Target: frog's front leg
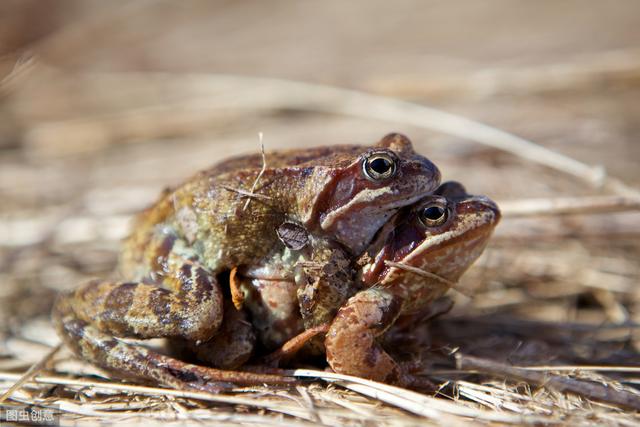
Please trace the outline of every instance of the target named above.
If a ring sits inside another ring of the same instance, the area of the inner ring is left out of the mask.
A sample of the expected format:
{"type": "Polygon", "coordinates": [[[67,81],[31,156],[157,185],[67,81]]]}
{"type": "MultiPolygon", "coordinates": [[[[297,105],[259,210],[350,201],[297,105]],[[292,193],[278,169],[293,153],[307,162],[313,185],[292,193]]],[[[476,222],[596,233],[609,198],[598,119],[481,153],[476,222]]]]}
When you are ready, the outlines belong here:
{"type": "Polygon", "coordinates": [[[327,360],[332,369],[339,373],[349,374],[383,382],[404,385],[408,382],[400,367],[393,359],[380,345],[377,339],[393,324],[401,312],[403,300],[384,289],[372,288],[360,292],[348,300],[346,304],[339,310],[328,331],[325,341],[327,360]]]}
{"type": "Polygon", "coordinates": [[[348,254],[338,248],[317,250],[312,254],[311,261],[307,263],[302,263],[296,266],[296,282],[298,287],[297,294],[300,313],[306,329],[313,328],[331,322],[338,310],[356,290],[356,283],[353,277],[353,268],[348,254]]]}

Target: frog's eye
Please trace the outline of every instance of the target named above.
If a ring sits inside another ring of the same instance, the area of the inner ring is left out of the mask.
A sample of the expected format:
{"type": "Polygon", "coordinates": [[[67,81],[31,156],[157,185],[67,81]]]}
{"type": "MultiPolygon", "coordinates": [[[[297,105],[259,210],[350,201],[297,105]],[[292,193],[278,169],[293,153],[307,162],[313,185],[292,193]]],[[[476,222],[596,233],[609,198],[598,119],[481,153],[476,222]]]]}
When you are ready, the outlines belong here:
{"type": "Polygon", "coordinates": [[[442,224],[446,221],[448,216],[448,212],[446,208],[439,204],[431,204],[422,208],[419,212],[419,219],[425,226],[430,227],[437,226],[442,224]]]}
{"type": "Polygon", "coordinates": [[[374,152],[364,159],[363,164],[363,172],[367,178],[373,181],[379,181],[387,179],[393,176],[396,172],[396,167],[397,159],[388,153],[382,152],[374,152]]]}

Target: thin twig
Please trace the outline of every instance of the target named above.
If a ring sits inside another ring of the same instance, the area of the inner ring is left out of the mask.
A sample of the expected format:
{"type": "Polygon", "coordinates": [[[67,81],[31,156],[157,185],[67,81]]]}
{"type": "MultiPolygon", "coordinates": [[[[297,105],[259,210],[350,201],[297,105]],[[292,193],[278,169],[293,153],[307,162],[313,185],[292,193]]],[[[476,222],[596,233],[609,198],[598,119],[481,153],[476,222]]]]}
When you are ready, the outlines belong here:
{"type": "MultiPolygon", "coordinates": [[[[593,365],[547,365],[525,366],[517,365],[519,366],[513,366],[513,368],[529,371],[540,372],[567,372],[571,373],[590,372],[605,372],[628,373],[640,373],[640,367],[636,366],[615,366],[593,365]]],[[[428,371],[429,375],[433,376],[462,375],[476,374],[481,373],[476,369],[470,368],[468,369],[437,369],[428,371]]]]}
{"type": "Polygon", "coordinates": [[[452,288],[454,288],[458,283],[449,280],[438,275],[419,268],[396,262],[385,260],[384,262],[386,265],[410,272],[423,277],[436,280],[441,282],[452,288]]]}
{"type": "Polygon", "coordinates": [[[504,216],[513,217],[521,217],[543,215],[589,214],[607,213],[633,211],[640,211],[640,196],[597,196],[593,197],[551,198],[543,198],[511,200],[498,203],[504,216]]]}
{"type": "Polygon", "coordinates": [[[560,392],[572,392],[590,399],[634,409],[640,411],[640,395],[623,390],[619,390],[603,384],[569,378],[523,369],[486,359],[457,354],[456,358],[460,369],[475,369],[482,373],[515,378],[553,389],[560,392]]]}
{"type": "Polygon", "coordinates": [[[29,381],[42,370],[61,348],[63,344],[60,343],[49,351],[41,360],[34,364],[20,377],[18,379],[0,398],[0,405],[24,384],[29,381]]]}
{"type": "MultiPolygon", "coordinates": [[[[428,396],[405,389],[357,377],[336,373],[303,369],[296,369],[292,373],[298,377],[309,377],[321,379],[341,386],[416,414],[441,421],[445,420],[452,421],[451,415],[482,420],[513,423],[534,422],[543,422],[547,418],[538,416],[524,416],[513,414],[509,414],[466,407],[461,405],[438,398],[428,396]]],[[[458,424],[464,421],[454,419],[458,424]]]]}
{"type": "Polygon", "coordinates": [[[9,73],[0,80],[0,96],[6,96],[17,87],[20,80],[34,68],[35,62],[35,58],[31,52],[26,52],[20,56],[9,73]]]}
{"type": "Polygon", "coordinates": [[[266,201],[271,200],[271,197],[264,195],[249,192],[245,190],[239,189],[224,185],[221,185],[221,188],[223,188],[228,191],[234,192],[239,194],[250,198],[254,198],[260,200],[264,200],[266,201]]]}
{"type": "MultiPolygon", "coordinates": [[[[254,181],[250,191],[251,194],[254,194],[256,188],[258,183],[265,171],[267,166],[266,163],[266,159],[263,140],[263,132],[258,133],[261,151],[262,159],[262,167],[259,173],[254,181]]],[[[247,209],[252,198],[248,198],[245,203],[244,208],[243,206],[243,211],[247,209]]]]}
{"type": "MultiPolygon", "coordinates": [[[[152,396],[169,396],[187,398],[208,401],[232,404],[247,405],[258,407],[269,408],[271,403],[263,401],[198,391],[182,390],[134,385],[116,382],[93,381],[55,376],[38,376],[34,378],[27,378],[23,383],[28,382],[79,387],[84,388],[89,387],[99,389],[133,393],[152,396]]],[[[0,372],[0,379],[21,379],[24,375],[5,372],[0,372]]]]}
{"type": "Polygon", "coordinates": [[[556,366],[552,365],[545,365],[543,366],[517,366],[518,369],[533,371],[552,372],[554,371],[559,372],[563,371],[570,372],[615,372],[636,373],[640,373],[640,366],[612,366],[590,365],[560,365],[556,366]]]}
{"type": "Polygon", "coordinates": [[[610,242],[616,239],[636,239],[640,234],[639,220],[640,214],[633,212],[606,215],[587,215],[581,216],[574,221],[567,221],[560,217],[548,217],[543,221],[538,218],[511,218],[498,226],[493,237],[493,241],[506,239],[527,241],[532,240],[539,242],[570,238],[579,238],[585,240],[589,238],[603,238],[610,242]]]}
{"type": "Polygon", "coordinates": [[[309,412],[310,420],[317,423],[321,423],[321,419],[318,413],[317,408],[312,398],[308,392],[307,389],[301,386],[297,386],[296,389],[301,396],[304,403],[309,412]]]}

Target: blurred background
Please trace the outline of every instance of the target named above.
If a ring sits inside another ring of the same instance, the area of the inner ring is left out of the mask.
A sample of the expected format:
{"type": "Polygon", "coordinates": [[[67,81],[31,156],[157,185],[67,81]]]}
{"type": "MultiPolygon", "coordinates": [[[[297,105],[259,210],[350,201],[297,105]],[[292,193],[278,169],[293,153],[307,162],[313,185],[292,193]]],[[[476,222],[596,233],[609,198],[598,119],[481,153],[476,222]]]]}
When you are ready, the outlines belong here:
{"type": "MultiPolygon", "coordinates": [[[[0,316],[1,336],[38,334],[43,343],[57,341],[48,328],[48,312],[55,292],[73,287],[88,277],[105,276],[114,269],[120,239],[127,234],[131,215],[152,202],[160,191],[233,154],[257,152],[262,131],[266,149],[352,143],[371,144],[390,131],[402,131],[414,141],[417,150],[437,163],[446,179],[460,179],[472,193],[484,193],[499,201],[615,194],[586,180],[465,138],[432,130],[434,123],[412,124],[364,109],[359,115],[340,114],[348,93],[317,106],[325,87],[339,87],[432,107],[507,131],[590,165],[602,167],[631,193],[640,186],[640,3],[636,1],[471,1],[373,0],[306,2],[282,1],[157,1],[4,0],[0,4],[0,316]],[[295,82],[314,83],[313,96],[295,82]],[[34,321],[40,328],[23,329],[34,321]]],[[[639,216],[629,212],[588,215],[504,219],[488,252],[464,280],[473,297],[459,303],[466,314],[511,316],[516,319],[621,324],[638,319],[640,308],[638,252],[639,216]]],[[[637,349],[636,337],[625,332],[614,348],[637,349]]],[[[519,347],[511,341],[501,342],[509,351],[519,347]]],[[[5,346],[4,355],[18,352],[5,346]]],[[[19,360],[28,366],[29,355],[19,360]]]]}

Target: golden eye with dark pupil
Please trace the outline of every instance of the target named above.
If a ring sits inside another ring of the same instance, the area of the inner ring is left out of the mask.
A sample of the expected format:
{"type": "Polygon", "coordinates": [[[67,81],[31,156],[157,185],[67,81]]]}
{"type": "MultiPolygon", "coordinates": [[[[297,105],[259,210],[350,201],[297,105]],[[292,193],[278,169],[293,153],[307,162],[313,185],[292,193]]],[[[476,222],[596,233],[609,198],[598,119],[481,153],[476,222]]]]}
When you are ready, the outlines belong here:
{"type": "Polygon", "coordinates": [[[396,163],[394,158],[386,154],[378,153],[380,154],[375,154],[365,159],[363,165],[363,169],[365,174],[369,179],[377,181],[390,178],[396,173],[396,163]]]}
{"type": "Polygon", "coordinates": [[[447,218],[447,210],[441,206],[437,205],[432,205],[421,209],[419,217],[422,223],[426,226],[435,226],[443,224],[447,218]]]}

